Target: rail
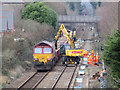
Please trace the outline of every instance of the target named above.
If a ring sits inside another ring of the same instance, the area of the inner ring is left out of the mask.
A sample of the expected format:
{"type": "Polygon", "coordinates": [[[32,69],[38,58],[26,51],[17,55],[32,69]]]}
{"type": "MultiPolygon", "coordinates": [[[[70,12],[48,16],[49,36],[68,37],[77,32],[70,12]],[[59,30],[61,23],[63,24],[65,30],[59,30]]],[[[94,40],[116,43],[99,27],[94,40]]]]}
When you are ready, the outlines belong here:
{"type": "Polygon", "coordinates": [[[65,67],[57,79],[53,85],[51,89],[52,90],[54,90],[55,87],[60,78],[64,72],[67,66],[65,66],[65,67]]]}
{"type": "MultiPolygon", "coordinates": [[[[23,82],[17,89],[18,90],[22,89],[27,83],[29,83],[30,80],[35,77],[38,73],[39,72],[35,72],[35,73],[31,75],[28,79],[23,82]]],[[[37,87],[40,82],[42,82],[43,79],[48,75],[49,71],[47,72],[43,75],[42,76],[34,85],[32,88],[32,90],[33,90],[37,87]]]]}
{"type": "Polygon", "coordinates": [[[66,89],[67,90],[69,90],[70,85],[74,75],[77,67],[76,65],[75,68],[73,72],[72,76],[66,89]]]}
{"type": "Polygon", "coordinates": [[[43,79],[48,75],[49,71],[44,75],[43,76],[32,88],[32,90],[33,90],[37,87],[40,82],[42,82],[43,79]]]}
{"type": "Polygon", "coordinates": [[[37,73],[37,72],[34,73],[26,80],[16,89],[19,90],[29,81],[30,81],[30,79],[34,77],[37,73]]]}

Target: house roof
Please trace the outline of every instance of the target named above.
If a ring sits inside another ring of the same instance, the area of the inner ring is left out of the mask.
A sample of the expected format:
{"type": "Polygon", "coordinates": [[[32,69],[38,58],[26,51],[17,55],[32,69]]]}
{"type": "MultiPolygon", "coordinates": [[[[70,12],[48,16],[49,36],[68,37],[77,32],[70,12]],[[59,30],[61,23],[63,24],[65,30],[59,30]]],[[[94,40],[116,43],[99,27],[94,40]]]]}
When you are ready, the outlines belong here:
{"type": "Polygon", "coordinates": [[[7,30],[7,26],[8,26],[8,30],[13,30],[14,29],[13,26],[14,26],[14,21],[13,20],[15,19],[13,18],[13,11],[12,10],[5,10],[4,7],[2,4],[0,4],[0,24],[1,26],[0,26],[0,32],[5,32],[7,30]],[[7,25],[8,24],[8,25],[7,25]]]}

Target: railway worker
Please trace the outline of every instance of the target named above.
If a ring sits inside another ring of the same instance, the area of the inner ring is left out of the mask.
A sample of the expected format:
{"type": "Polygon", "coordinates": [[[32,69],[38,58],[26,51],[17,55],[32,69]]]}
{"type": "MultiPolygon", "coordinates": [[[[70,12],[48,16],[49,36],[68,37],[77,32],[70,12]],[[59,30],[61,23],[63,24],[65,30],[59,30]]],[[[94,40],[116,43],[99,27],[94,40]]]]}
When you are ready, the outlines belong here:
{"type": "Polygon", "coordinates": [[[90,65],[92,61],[92,55],[89,54],[88,59],[88,64],[90,65]]]}
{"type": "Polygon", "coordinates": [[[104,69],[103,70],[99,72],[100,77],[103,77],[104,74],[106,74],[106,68],[104,69]]]}
{"type": "Polygon", "coordinates": [[[96,56],[94,54],[93,59],[93,66],[95,66],[96,60],[96,56]]]}
{"type": "Polygon", "coordinates": [[[86,52],[86,55],[90,54],[89,53],[88,49],[86,52]]]}
{"type": "Polygon", "coordinates": [[[93,48],[91,51],[92,55],[93,58],[94,52],[93,48]]]}
{"type": "Polygon", "coordinates": [[[86,50],[84,50],[83,54],[83,58],[84,57],[88,56],[86,54],[86,50]]]}
{"type": "Polygon", "coordinates": [[[89,53],[87,49],[86,49],[84,53],[84,57],[88,57],[87,56],[89,53]]]}
{"type": "Polygon", "coordinates": [[[96,58],[96,62],[94,63],[98,63],[99,59],[99,55],[97,53],[96,58]]]}

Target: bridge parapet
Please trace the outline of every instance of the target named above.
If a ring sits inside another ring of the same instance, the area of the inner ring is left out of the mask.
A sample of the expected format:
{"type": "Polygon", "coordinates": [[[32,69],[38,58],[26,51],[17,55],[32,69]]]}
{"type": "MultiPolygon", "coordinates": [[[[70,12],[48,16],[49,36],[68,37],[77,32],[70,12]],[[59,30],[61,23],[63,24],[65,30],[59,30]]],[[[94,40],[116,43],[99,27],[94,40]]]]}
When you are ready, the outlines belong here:
{"type": "Polygon", "coordinates": [[[93,22],[97,23],[100,19],[100,16],[79,16],[78,14],[78,16],[64,15],[59,15],[58,17],[58,21],[59,23],[64,22],[62,23],[67,22],[65,23],[69,22],[73,22],[71,23],[76,22],[93,22]]]}

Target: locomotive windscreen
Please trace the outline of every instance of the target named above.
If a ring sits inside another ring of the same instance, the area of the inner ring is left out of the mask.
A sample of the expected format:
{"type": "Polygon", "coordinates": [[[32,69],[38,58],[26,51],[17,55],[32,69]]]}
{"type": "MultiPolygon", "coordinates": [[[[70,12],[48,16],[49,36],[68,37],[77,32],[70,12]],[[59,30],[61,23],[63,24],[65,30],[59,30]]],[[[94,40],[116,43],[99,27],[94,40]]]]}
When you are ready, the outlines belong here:
{"type": "Polygon", "coordinates": [[[35,49],[34,53],[42,53],[42,48],[35,48],[35,49]]]}
{"type": "Polygon", "coordinates": [[[51,48],[44,48],[43,51],[45,53],[52,53],[52,52],[51,48]]]}

